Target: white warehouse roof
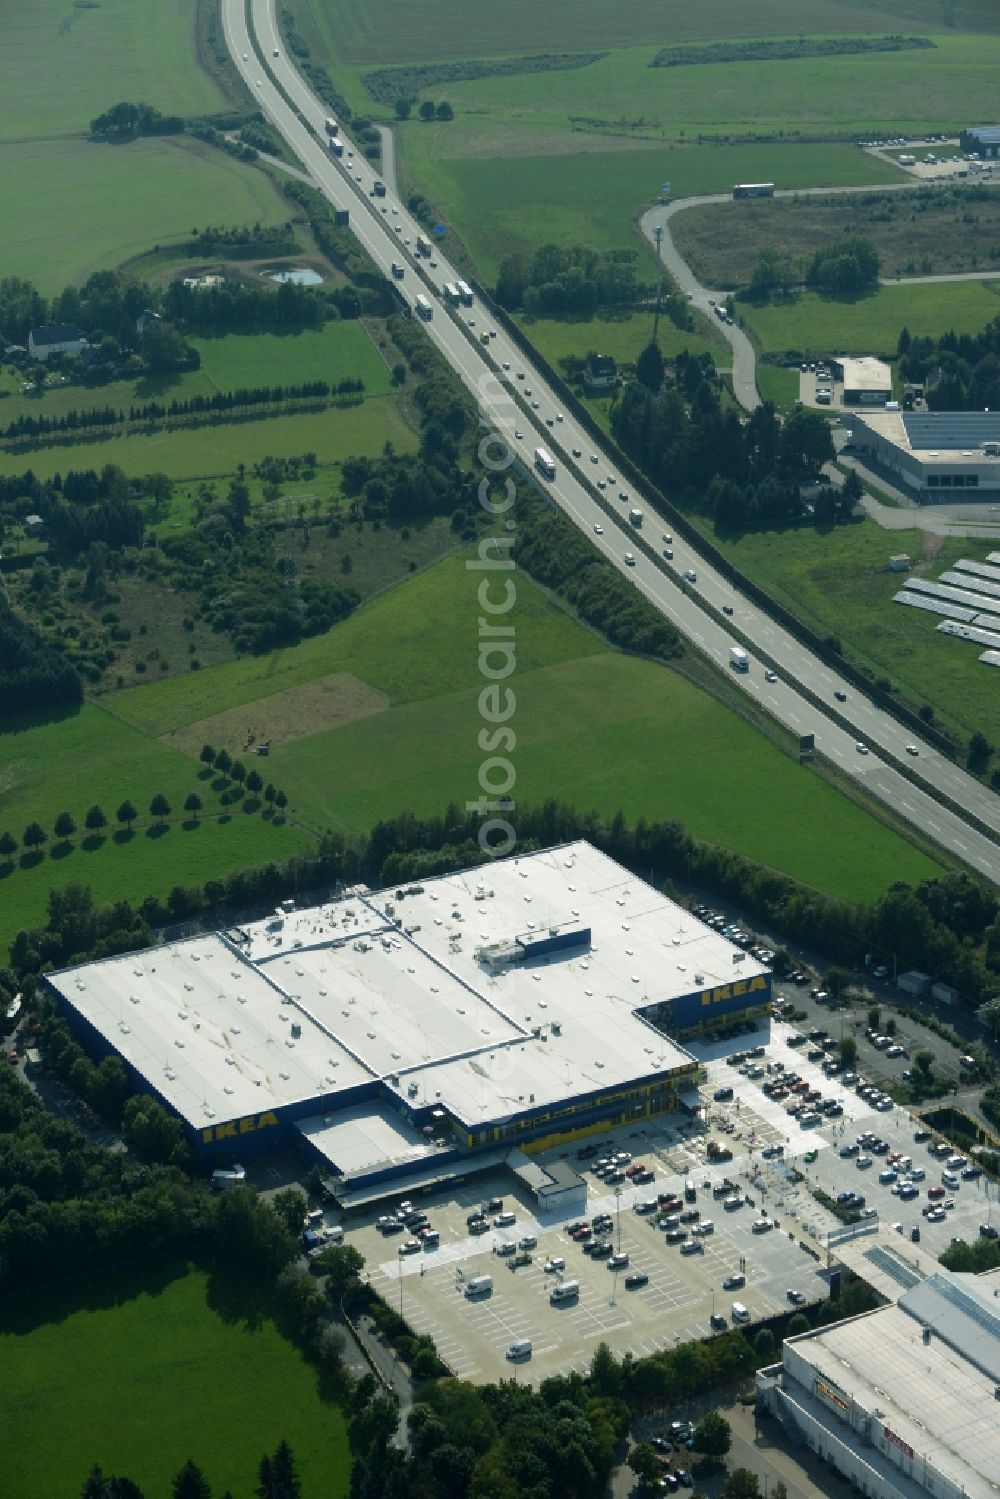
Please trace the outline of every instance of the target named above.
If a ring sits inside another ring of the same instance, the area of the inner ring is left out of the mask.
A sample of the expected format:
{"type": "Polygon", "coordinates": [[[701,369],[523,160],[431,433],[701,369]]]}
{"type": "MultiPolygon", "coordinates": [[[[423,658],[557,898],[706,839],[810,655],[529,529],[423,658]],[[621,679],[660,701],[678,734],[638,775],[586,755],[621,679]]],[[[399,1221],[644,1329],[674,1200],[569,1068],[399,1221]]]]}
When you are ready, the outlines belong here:
{"type": "Polygon", "coordinates": [[[194,1127],[315,1099],[320,1112],[341,1106],[336,1095],[379,1078],[402,1098],[431,1103],[437,1098],[469,1124],[507,1117],[535,1103],[562,1100],[692,1065],[691,1055],[635,1012],[645,1006],[765,975],[768,970],[747,956],[736,969],[733,945],[584,841],[408,886],[408,893],[359,891],[310,910],[282,913],[242,930],[191,939],[48,976],[53,987],[194,1127]],[[561,949],[531,955],[532,942],[545,946],[552,931],[560,933],[561,949]]]}
{"type": "Polygon", "coordinates": [[[892,381],[891,369],[887,363],[874,357],[855,357],[846,356],[837,358],[834,362],[840,369],[843,383],[846,389],[851,390],[884,391],[887,395],[891,395],[892,381]]]}

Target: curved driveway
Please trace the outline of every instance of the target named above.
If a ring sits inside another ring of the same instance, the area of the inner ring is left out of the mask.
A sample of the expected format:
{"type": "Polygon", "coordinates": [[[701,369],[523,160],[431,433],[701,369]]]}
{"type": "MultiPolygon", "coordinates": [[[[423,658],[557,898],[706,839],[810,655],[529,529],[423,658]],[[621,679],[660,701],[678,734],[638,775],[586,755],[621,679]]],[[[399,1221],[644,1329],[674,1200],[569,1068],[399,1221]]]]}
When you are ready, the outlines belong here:
{"type": "MultiPolygon", "coordinates": [[[[918,760],[908,761],[904,745],[914,737],[807,652],[790,634],[732,589],[693,548],[677,538],[670,568],[644,550],[616,498],[621,483],[610,460],[559,406],[541,374],[498,328],[487,355],[475,337],[484,327],[481,307],[453,312],[441,298],[442,285],[459,277],[436,248],[434,260],[414,260],[411,247],[421,228],[391,194],[376,200],[369,193],[376,174],[364,157],[333,159],[322,143],[325,109],[286,57],[270,0],[252,0],[254,24],[267,64],[259,63],[246,28],[243,0],[221,0],[226,39],[238,69],[266,113],[334,206],[350,209],[351,229],[386,276],[394,259],[407,267],[399,289],[412,305],[419,289],[432,300],[433,314],[426,332],[474,396],[487,422],[531,470],[531,449],[540,438],[556,454],[557,477],[539,486],[666,618],[726,673],[735,632],[750,644],[751,670],[732,680],[794,734],[815,734],[817,751],[903,818],[979,872],[1000,884],[1000,800],[924,743],[918,760]],[[973,814],[995,834],[984,835],[893,768],[892,758],[973,814]],[[838,688],[849,695],[838,715],[852,725],[847,730],[802,695],[797,679],[828,704],[838,688]],[[778,681],[767,683],[754,643],[777,669],[778,681]],[[608,481],[607,500],[593,487],[598,476],[608,481]],[[861,756],[854,741],[863,740],[877,752],[861,756]],[[524,381],[495,374],[504,364],[524,381]],[[682,572],[696,569],[696,585],[684,583],[682,572]],[[720,616],[724,604],[733,609],[732,626],[720,616]],[[475,333],[467,327],[467,311],[475,315],[475,333]],[[702,598],[718,613],[714,616],[701,606],[702,598]],[[608,516],[609,501],[619,512],[608,516]]],[[[642,535],[657,557],[662,547],[659,519],[651,516],[642,535]]],[[[739,795],[738,787],[720,788],[720,795],[739,795]]]]}

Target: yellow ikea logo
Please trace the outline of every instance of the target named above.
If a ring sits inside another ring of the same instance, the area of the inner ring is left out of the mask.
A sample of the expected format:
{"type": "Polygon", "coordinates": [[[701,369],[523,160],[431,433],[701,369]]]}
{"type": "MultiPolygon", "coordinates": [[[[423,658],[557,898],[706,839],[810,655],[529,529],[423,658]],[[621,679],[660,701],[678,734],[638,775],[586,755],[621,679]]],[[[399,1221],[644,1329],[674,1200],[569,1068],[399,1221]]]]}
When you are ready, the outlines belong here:
{"type": "Polygon", "coordinates": [[[700,995],[701,1006],[709,1006],[720,1003],[733,998],[767,989],[767,980],[760,975],[748,980],[722,985],[710,990],[702,991],[700,995]]]}
{"type": "Polygon", "coordinates": [[[278,1116],[272,1112],[264,1112],[257,1116],[248,1116],[203,1130],[202,1139],[205,1144],[231,1139],[262,1129],[278,1125],[278,1116]]]}

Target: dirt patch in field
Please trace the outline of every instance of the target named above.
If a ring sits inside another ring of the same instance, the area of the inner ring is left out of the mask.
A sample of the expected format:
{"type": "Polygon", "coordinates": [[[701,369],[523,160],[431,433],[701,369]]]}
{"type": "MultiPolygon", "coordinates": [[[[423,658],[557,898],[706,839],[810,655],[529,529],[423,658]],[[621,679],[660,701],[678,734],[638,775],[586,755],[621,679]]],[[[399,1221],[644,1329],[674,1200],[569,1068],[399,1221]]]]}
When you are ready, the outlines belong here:
{"type": "Polygon", "coordinates": [[[184,726],[161,737],[164,742],[196,758],[206,742],[218,749],[225,748],[231,756],[252,754],[261,743],[270,743],[272,747],[384,711],[390,706],[388,696],[345,671],[326,676],[184,726]]]}

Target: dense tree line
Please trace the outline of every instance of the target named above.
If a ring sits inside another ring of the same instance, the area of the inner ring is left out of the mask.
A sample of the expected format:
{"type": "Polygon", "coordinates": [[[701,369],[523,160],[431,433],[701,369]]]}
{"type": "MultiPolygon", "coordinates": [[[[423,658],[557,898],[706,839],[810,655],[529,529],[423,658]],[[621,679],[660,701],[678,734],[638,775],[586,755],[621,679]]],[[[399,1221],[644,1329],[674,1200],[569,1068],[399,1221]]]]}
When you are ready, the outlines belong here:
{"type": "Polygon", "coordinates": [[[321,327],[326,319],[326,299],[313,288],[286,281],[273,290],[258,280],[243,279],[229,274],[219,285],[192,286],[177,278],[170,283],[163,297],[163,314],[172,322],[190,332],[211,333],[277,328],[291,330],[321,327]]]}
{"type": "Polygon", "coordinates": [[[58,417],[28,415],[17,418],[0,431],[0,436],[7,440],[32,440],[56,434],[72,434],[88,431],[104,431],[129,424],[179,421],[200,416],[210,417],[230,413],[240,414],[259,406],[283,406],[327,399],[334,395],[343,397],[364,394],[364,381],[358,378],[345,378],[332,387],[327,381],[315,380],[296,385],[241,388],[166,402],[147,402],[127,409],[108,407],[78,411],[73,409],[58,417]]]}
{"type": "Polygon", "coordinates": [[[663,660],[675,659],[685,653],[682,641],[674,626],[653,607],[590,542],[569,519],[529,491],[519,499],[514,554],[517,563],[541,583],[557,592],[582,618],[621,648],[663,660]]]}
{"type": "MultiPolygon", "coordinates": [[[[253,1492],[257,1499],[302,1499],[303,1492],[293,1452],[288,1443],[282,1440],[273,1454],[263,1453],[258,1468],[258,1480],[253,1492]]],[[[79,1499],[144,1499],[144,1493],[130,1477],[105,1473],[98,1463],[88,1473],[79,1499]]],[[[174,1476],[171,1485],[171,1499],[213,1499],[213,1492],[206,1471],[190,1457],[174,1476]]],[[[218,1499],[235,1499],[229,1489],[219,1494],[218,1499]]],[[[251,1499],[248,1494],[239,1499],[251,1499]]]]}
{"type": "Polygon", "coordinates": [[[909,383],[927,384],[926,397],[929,409],[947,411],[1000,409],[1000,314],[977,334],[957,334],[950,330],[938,338],[914,336],[905,327],[900,332],[898,346],[900,375],[909,383]]]}
{"type": "Polygon", "coordinates": [[[631,250],[600,251],[584,246],[566,247],[545,244],[531,256],[519,254],[505,258],[499,269],[495,291],[497,302],[506,309],[539,313],[592,312],[599,307],[632,306],[640,295],[637,252],[631,250]]]}
{"type": "Polygon", "coordinates": [[[75,669],[29,625],[14,615],[5,596],[0,595],[0,719],[42,707],[53,709],[77,707],[82,701],[82,681],[75,669]]]}
{"type": "Polygon", "coordinates": [[[698,504],[715,517],[719,531],[761,528],[799,519],[807,513],[800,495],[801,482],[814,478],[834,454],[828,422],[821,413],[798,410],[782,422],[770,402],[760,405],[744,421],[734,409],[722,405],[715,373],[708,355],[696,358],[683,353],[676,358],[674,380],[658,384],[654,374],[628,383],[612,411],[612,430],[622,448],[644,472],[678,504],[698,504]]]}
{"type": "Polygon", "coordinates": [[[184,120],[181,116],[164,115],[158,110],[146,103],[119,102],[90,122],[90,133],[119,141],[134,139],[140,136],[151,136],[182,133],[184,129],[184,120]]]}

